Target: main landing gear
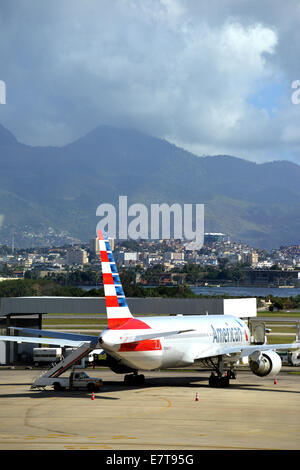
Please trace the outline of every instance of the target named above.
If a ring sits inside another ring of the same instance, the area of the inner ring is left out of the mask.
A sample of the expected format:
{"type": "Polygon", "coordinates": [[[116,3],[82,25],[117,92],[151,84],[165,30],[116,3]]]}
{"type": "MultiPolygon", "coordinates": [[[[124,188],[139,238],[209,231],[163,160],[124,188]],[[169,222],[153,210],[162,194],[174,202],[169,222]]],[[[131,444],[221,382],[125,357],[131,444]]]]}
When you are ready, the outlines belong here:
{"type": "Polygon", "coordinates": [[[224,364],[222,356],[218,356],[218,365],[216,365],[211,361],[213,365],[216,372],[216,375],[213,371],[209,379],[209,386],[214,387],[223,388],[228,387],[230,383],[230,379],[235,379],[236,375],[234,371],[230,369],[223,374],[224,370],[224,364]]]}
{"type": "Polygon", "coordinates": [[[143,374],[139,374],[136,372],[132,373],[134,374],[128,374],[124,376],[124,384],[127,385],[133,386],[134,385],[144,385],[145,381],[145,377],[143,374]]]}

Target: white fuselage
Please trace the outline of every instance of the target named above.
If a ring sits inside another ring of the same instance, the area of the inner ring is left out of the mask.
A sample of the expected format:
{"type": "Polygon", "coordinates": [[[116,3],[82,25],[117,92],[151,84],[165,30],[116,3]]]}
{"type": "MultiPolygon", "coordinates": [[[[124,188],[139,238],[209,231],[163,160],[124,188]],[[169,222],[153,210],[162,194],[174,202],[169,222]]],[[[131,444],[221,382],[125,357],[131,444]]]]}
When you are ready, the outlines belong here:
{"type": "Polygon", "coordinates": [[[161,368],[182,367],[193,364],[196,359],[218,356],[218,347],[228,345],[243,347],[250,343],[250,334],[247,325],[241,320],[233,316],[223,315],[215,315],[201,316],[195,315],[185,316],[135,317],[150,328],[131,330],[118,329],[114,330],[107,329],[101,335],[104,341],[103,348],[108,353],[117,359],[123,364],[135,369],[150,370],[161,368]],[[194,330],[183,333],[132,343],[117,345],[118,341],[122,342],[127,337],[131,337],[137,334],[159,333],[170,330],[194,330]]]}

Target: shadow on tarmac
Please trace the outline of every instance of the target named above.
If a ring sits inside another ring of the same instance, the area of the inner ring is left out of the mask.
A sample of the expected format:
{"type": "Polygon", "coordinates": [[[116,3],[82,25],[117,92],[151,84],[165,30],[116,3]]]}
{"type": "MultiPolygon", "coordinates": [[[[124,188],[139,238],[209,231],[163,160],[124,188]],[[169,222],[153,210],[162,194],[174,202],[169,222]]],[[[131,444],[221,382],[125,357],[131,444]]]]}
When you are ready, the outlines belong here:
{"type": "MultiPolygon", "coordinates": [[[[42,390],[34,390],[26,393],[18,393],[4,394],[0,394],[0,398],[34,398],[32,399],[41,398],[86,398],[91,398],[92,396],[91,392],[86,392],[81,390],[79,391],[66,391],[42,390]]],[[[119,397],[108,397],[100,394],[102,392],[95,392],[94,399],[115,400],[119,400],[119,397]]]]}
{"type": "MultiPolygon", "coordinates": [[[[274,384],[272,388],[266,388],[266,382],[262,382],[261,384],[253,383],[239,383],[238,379],[232,379],[228,388],[217,387],[215,388],[209,386],[207,377],[184,377],[180,378],[176,377],[152,377],[150,378],[146,378],[146,383],[142,386],[138,386],[130,387],[136,389],[160,387],[172,387],[203,388],[208,388],[221,391],[226,389],[232,391],[237,390],[260,391],[267,392],[265,391],[288,393],[300,393],[300,391],[283,389],[279,386],[274,384]]],[[[104,382],[104,386],[115,383],[114,390],[125,389],[121,382],[118,388],[115,382],[104,382]]],[[[112,389],[108,389],[107,391],[112,391],[112,389]]]]}
{"type": "MultiPolygon", "coordinates": [[[[121,380],[112,380],[104,381],[100,391],[94,393],[95,399],[114,400],[119,400],[119,397],[112,397],[106,396],[107,393],[114,392],[119,392],[131,390],[138,390],[149,389],[159,387],[170,387],[203,388],[210,388],[216,390],[222,391],[227,389],[233,392],[237,390],[271,392],[278,392],[290,394],[300,394],[300,390],[291,390],[283,389],[277,384],[267,388],[265,381],[260,384],[256,383],[239,383],[238,379],[232,379],[228,388],[211,388],[208,382],[208,376],[203,377],[196,375],[190,376],[182,376],[146,377],[144,385],[135,385],[129,386],[121,380]]],[[[92,393],[84,390],[75,390],[55,391],[49,388],[44,390],[30,390],[24,393],[0,394],[1,398],[16,398],[20,397],[41,398],[55,397],[64,398],[87,398],[92,396],[92,393]]],[[[10,386],[23,387],[32,383],[19,383],[2,384],[0,385],[10,386]]]]}

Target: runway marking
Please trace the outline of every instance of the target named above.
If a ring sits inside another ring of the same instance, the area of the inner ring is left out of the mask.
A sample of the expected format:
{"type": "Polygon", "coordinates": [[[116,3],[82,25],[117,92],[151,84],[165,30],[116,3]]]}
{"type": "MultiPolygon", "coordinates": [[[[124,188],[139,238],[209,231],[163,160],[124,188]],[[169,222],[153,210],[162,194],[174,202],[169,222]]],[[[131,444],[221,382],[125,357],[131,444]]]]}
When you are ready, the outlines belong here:
{"type": "MultiPolygon", "coordinates": [[[[47,439],[64,438],[74,438],[74,435],[58,434],[50,434],[45,436],[43,437],[47,439]]],[[[40,439],[41,437],[42,436],[32,435],[31,435],[24,436],[24,439],[29,440],[40,439]]]]}
{"type": "MultiPolygon", "coordinates": [[[[211,445],[207,444],[199,445],[182,445],[182,442],[167,447],[169,448],[182,450],[189,449],[193,450],[197,449],[201,450],[210,449],[239,450],[281,450],[283,449],[271,446],[262,447],[250,446],[211,445]]],[[[93,449],[97,448],[100,449],[111,450],[115,448],[108,445],[94,443],[88,444],[78,443],[80,444],[66,444],[61,447],[63,448],[73,450],[77,450],[82,448],[93,449]]],[[[161,442],[157,443],[157,442],[145,442],[137,444],[140,449],[165,449],[167,446],[162,446],[161,442]]],[[[7,450],[9,445],[15,445],[17,449],[22,449],[22,439],[15,439],[10,442],[6,441],[0,441],[0,450],[7,450]]],[[[40,440],[38,443],[39,446],[46,445],[44,446],[49,446],[49,441],[47,442],[40,440]]],[[[29,443],[26,446],[26,450],[30,450],[29,443]]],[[[132,450],[131,444],[128,444],[128,449],[132,450]]],[[[59,450],[60,446],[58,445],[54,448],[59,450]]],[[[112,446],[115,445],[115,442],[111,442],[112,446]]],[[[284,450],[291,450],[288,448],[284,448],[284,450]]],[[[121,445],[126,445],[126,442],[121,445]]],[[[134,448],[136,450],[136,443],[134,448]]],[[[42,446],[41,449],[45,449],[42,446]]]]}
{"type": "Polygon", "coordinates": [[[166,408],[168,408],[172,406],[172,404],[170,400],[164,397],[161,397],[162,399],[167,401],[168,405],[166,408]]]}
{"type": "Polygon", "coordinates": [[[85,446],[81,445],[83,444],[79,444],[77,445],[65,445],[64,448],[70,450],[76,450],[85,449],[85,450],[97,448],[101,449],[110,450],[113,448],[109,446],[102,444],[93,444],[92,446],[88,444],[85,446]]]}

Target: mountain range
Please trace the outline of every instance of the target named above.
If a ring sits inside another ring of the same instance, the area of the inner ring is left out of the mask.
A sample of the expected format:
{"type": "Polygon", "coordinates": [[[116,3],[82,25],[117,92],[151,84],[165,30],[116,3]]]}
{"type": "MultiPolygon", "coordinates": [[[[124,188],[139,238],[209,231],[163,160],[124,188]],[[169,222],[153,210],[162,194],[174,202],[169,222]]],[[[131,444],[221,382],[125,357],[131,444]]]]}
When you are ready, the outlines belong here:
{"type": "Polygon", "coordinates": [[[3,242],[3,232],[14,228],[18,231],[27,226],[50,226],[57,230],[63,230],[83,241],[87,241],[94,236],[97,222],[96,211],[99,204],[111,203],[117,206],[119,195],[128,196],[128,204],[139,203],[149,204],[154,203],[183,203],[205,204],[205,232],[225,232],[233,240],[240,241],[255,247],[269,249],[283,245],[300,244],[300,165],[287,161],[277,161],[259,164],[228,155],[198,157],[164,140],[130,129],[101,126],[75,141],[62,147],[34,147],[20,143],[9,130],[0,125],[0,223],[3,242]]]}

